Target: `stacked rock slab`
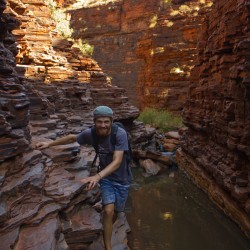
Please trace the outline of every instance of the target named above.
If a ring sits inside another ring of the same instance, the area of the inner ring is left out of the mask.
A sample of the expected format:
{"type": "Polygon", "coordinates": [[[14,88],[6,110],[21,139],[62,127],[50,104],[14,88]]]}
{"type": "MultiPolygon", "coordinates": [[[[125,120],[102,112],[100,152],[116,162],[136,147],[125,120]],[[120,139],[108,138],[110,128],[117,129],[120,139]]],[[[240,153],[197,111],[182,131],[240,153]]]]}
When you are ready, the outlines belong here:
{"type": "Polygon", "coordinates": [[[99,5],[94,7],[90,0],[90,7],[82,8],[70,11],[71,15],[71,26],[74,30],[74,37],[84,39],[94,46],[94,52],[93,57],[97,60],[99,64],[112,78],[115,84],[126,89],[126,90],[131,101],[140,108],[149,107],[164,108],[178,112],[183,108],[187,93],[190,71],[194,65],[197,54],[197,37],[201,22],[204,15],[210,8],[212,1],[207,0],[203,1],[194,0],[190,1],[166,1],[158,0],[148,1],[140,0],[136,1],[130,0],[125,1],[100,1],[99,5]]]}
{"type": "Polygon", "coordinates": [[[249,29],[250,1],[230,0],[217,0],[214,5],[211,13],[204,23],[199,44],[199,62],[192,72],[188,99],[184,113],[184,122],[188,129],[182,140],[182,149],[178,153],[179,165],[189,173],[197,184],[208,193],[212,200],[218,204],[231,218],[237,222],[250,238],[250,122],[250,75],[249,71],[250,35],[249,29]]]}
{"type": "Polygon", "coordinates": [[[17,19],[10,15],[3,15],[3,12],[6,6],[6,2],[1,0],[0,5],[1,24],[0,37],[0,83],[1,81],[0,90],[1,88],[0,97],[1,112],[0,115],[0,131],[1,138],[0,161],[1,162],[10,157],[12,157],[24,152],[28,149],[30,140],[28,128],[29,115],[28,111],[29,107],[29,100],[15,72],[15,56],[17,53],[14,36],[10,33],[14,28],[18,27],[19,23],[17,19]]]}
{"type": "Polygon", "coordinates": [[[111,105],[116,114],[116,119],[123,119],[133,126],[141,128],[141,133],[147,134],[141,123],[132,125],[132,121],[138,116],[138,109],[130,105],[123,89],[113,86],[107,81],[107,77],[93,59],[82,56],[79,50],[70,48],[71,44],[54,33],[50,13],[43,0],[14,0],[8,1],[7,7],[5,1],[0,0],[0,20],[1,24],[0,39],[0,93],[1,97],[0,106],[1,135],[0,182],[1,191],[0,196],[0,248],[7,249],[84,249],[100,235],[102,228],[100,221],[100,213],[92,206],[101,200],[98,190],[91,193],[85,191],[85,186],[80,180],[89,175],[89,163],[93,158],[93,152],[88,148],[83,148],[79,154],[79,144],[63,145],[41,151],[35,149],[34,145],[38,142],[51,140],[69,133],[77,133],[87,127],[92,125],[92,111],[95,106],[101,104],[111,105]],[[11,30],[16,38],[16,44],[11,30]],[[15,55],[18,63],[16,67],[15,55]]]}

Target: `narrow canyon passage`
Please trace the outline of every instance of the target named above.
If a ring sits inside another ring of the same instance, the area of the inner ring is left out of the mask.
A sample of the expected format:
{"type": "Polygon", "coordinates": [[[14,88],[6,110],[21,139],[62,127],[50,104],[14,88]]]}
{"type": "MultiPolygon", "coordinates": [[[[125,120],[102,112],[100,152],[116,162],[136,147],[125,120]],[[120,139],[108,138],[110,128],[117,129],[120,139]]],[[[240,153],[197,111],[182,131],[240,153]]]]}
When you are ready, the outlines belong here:
{"type": "Polygon", "coordinates": [[[95,153],[93,148],[81,146],[76,142],[39,149],[36,145],[41,142],[49,144],[62,137],[69,135],[74,137],[94,124],[93,110],[100,105],[106,105],[113,109],[115,120],[124,124],[129,135],[135,161],[140,163],[139,171],[150,171],[157,176],[147,178],[137,175],[126,210],[132,232],[127,236],[128,226],[123,219],[113,232],[119,249],[151,250],[166,249],[181,250],[192,249],[217,250],[249,249],[250,225],[250,0],[71,0],[0,0],[0,249],[63,250],[102,250],[102,211],[100,190],[87,191],[82,179],[95,174],[97,169],[90,169],[95,153]],[[176,127],[171,136],[166,132],[156,130],[156,119],[149,125],[145,125],[139,118],[147,108],[154,108],[155,112],[167,112],[179,115],[182,127],[176,127]],[[171,173],[167,171],[174,163],[170,155],[175,153],[174,164],[178,164],[179,171],[171,173]],[[165,150],[164,155],[159,146],[165,150]]]}

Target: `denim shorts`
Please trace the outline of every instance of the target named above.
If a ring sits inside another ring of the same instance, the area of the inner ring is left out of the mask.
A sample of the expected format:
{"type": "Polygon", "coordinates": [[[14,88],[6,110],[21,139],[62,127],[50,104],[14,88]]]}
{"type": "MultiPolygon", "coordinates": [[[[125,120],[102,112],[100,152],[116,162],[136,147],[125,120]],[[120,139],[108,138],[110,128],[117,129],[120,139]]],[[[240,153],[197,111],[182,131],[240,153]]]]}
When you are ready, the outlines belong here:
{"type": "Polygon", "coordinates": [[[115,211],[118,212],[123,212],[125,208],[125,204],[127,199],[130,186],[128,183],[128,185],[120,184],[118,182],[106,179],[102,179],[100,182],[101,191],[102,195],[102,203],[103,205],[114,204],[115,206],[115,211]]]}

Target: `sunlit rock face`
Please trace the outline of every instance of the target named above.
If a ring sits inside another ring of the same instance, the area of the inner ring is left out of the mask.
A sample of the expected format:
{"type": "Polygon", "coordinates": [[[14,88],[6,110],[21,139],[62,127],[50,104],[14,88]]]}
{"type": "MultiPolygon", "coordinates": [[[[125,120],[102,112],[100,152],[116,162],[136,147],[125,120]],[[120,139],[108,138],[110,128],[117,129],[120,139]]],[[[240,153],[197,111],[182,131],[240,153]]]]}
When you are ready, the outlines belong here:
{"type": "Polygon", "coordinates": [[[177,112],[181,110],[186,99],[190,70],[194,66],[197,55],[197,37],[199,33],[200,25],[205,14],[210,8],[212,1],[200,1],[196,0],[190,1],[170,1],[156,0],[150,1],[138,0],[136,1],[129,0],[125,1],[116,1],[106,4],[107,1],[96,1],[100,5],[88,8],[79,8],[71,11],[71,26],[74,30],[74,37],[84,39],[94,46],[94,52],[93,56],[98,62],[102,69],[110,75],[115,84],[126,89],[127,94],[132,102],[140,108],[149,107],[165,108],[177,112]]]}
{"type": "Polygon", "coordinates": [[[184,112],[184,122],[188,129],[182,140],[182,150],[178,153],[179,165],[188,171],[194,179],[224,211],[232,217],[250,237],[250,199],[249,195],[250,181],[250,87],[249,55],[250,51],[249,30],[250,1],[220,0],[215,2],[213,9],[203,25],[199,46],[198,64],[192,71],[187,101],[184,112]]]}
{"type": "MultiPolygon", "coordinates": [[[[27,87],[31,103],[30,104],[31,108],[30,113],[32,119],[44,119],[48,118],[50,114],[65,111],[65,105],[76,115],[84,115],[89,116],[89,112],[97,105],[107,105],[114,109],[116,119],[122,119],[131,122],[140,114],[136,107],[130,105],[123,89],[112,85],[109,77],[92,58],[83,55],[78,48],[72,47],[73,43],[61,37],[55,30],[55,23],[51,17],[51,10],[42,0],[32,1],[24,1],[17,3],[9,1],[9,9],[13,9],[21,23],[18,29],[12,30],[17,40],[18,53],[16,56],[17,64],[16,71],[27,78],[23,79],[23,84],[27,87]]],[[[63,4],[63,2],[58,2],[58,4],[63,4]]]]}

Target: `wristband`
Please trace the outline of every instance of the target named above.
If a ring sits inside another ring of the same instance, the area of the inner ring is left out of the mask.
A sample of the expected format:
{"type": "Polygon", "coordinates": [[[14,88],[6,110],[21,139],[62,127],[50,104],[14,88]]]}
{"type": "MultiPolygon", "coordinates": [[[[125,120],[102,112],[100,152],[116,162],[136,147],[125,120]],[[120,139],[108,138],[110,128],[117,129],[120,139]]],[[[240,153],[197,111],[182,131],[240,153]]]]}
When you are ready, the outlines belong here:
{"type": "Polygon", "coordinates": [[[101,181],[102,177],[98,172],[97,174],[99,175],[101,181]]]}

